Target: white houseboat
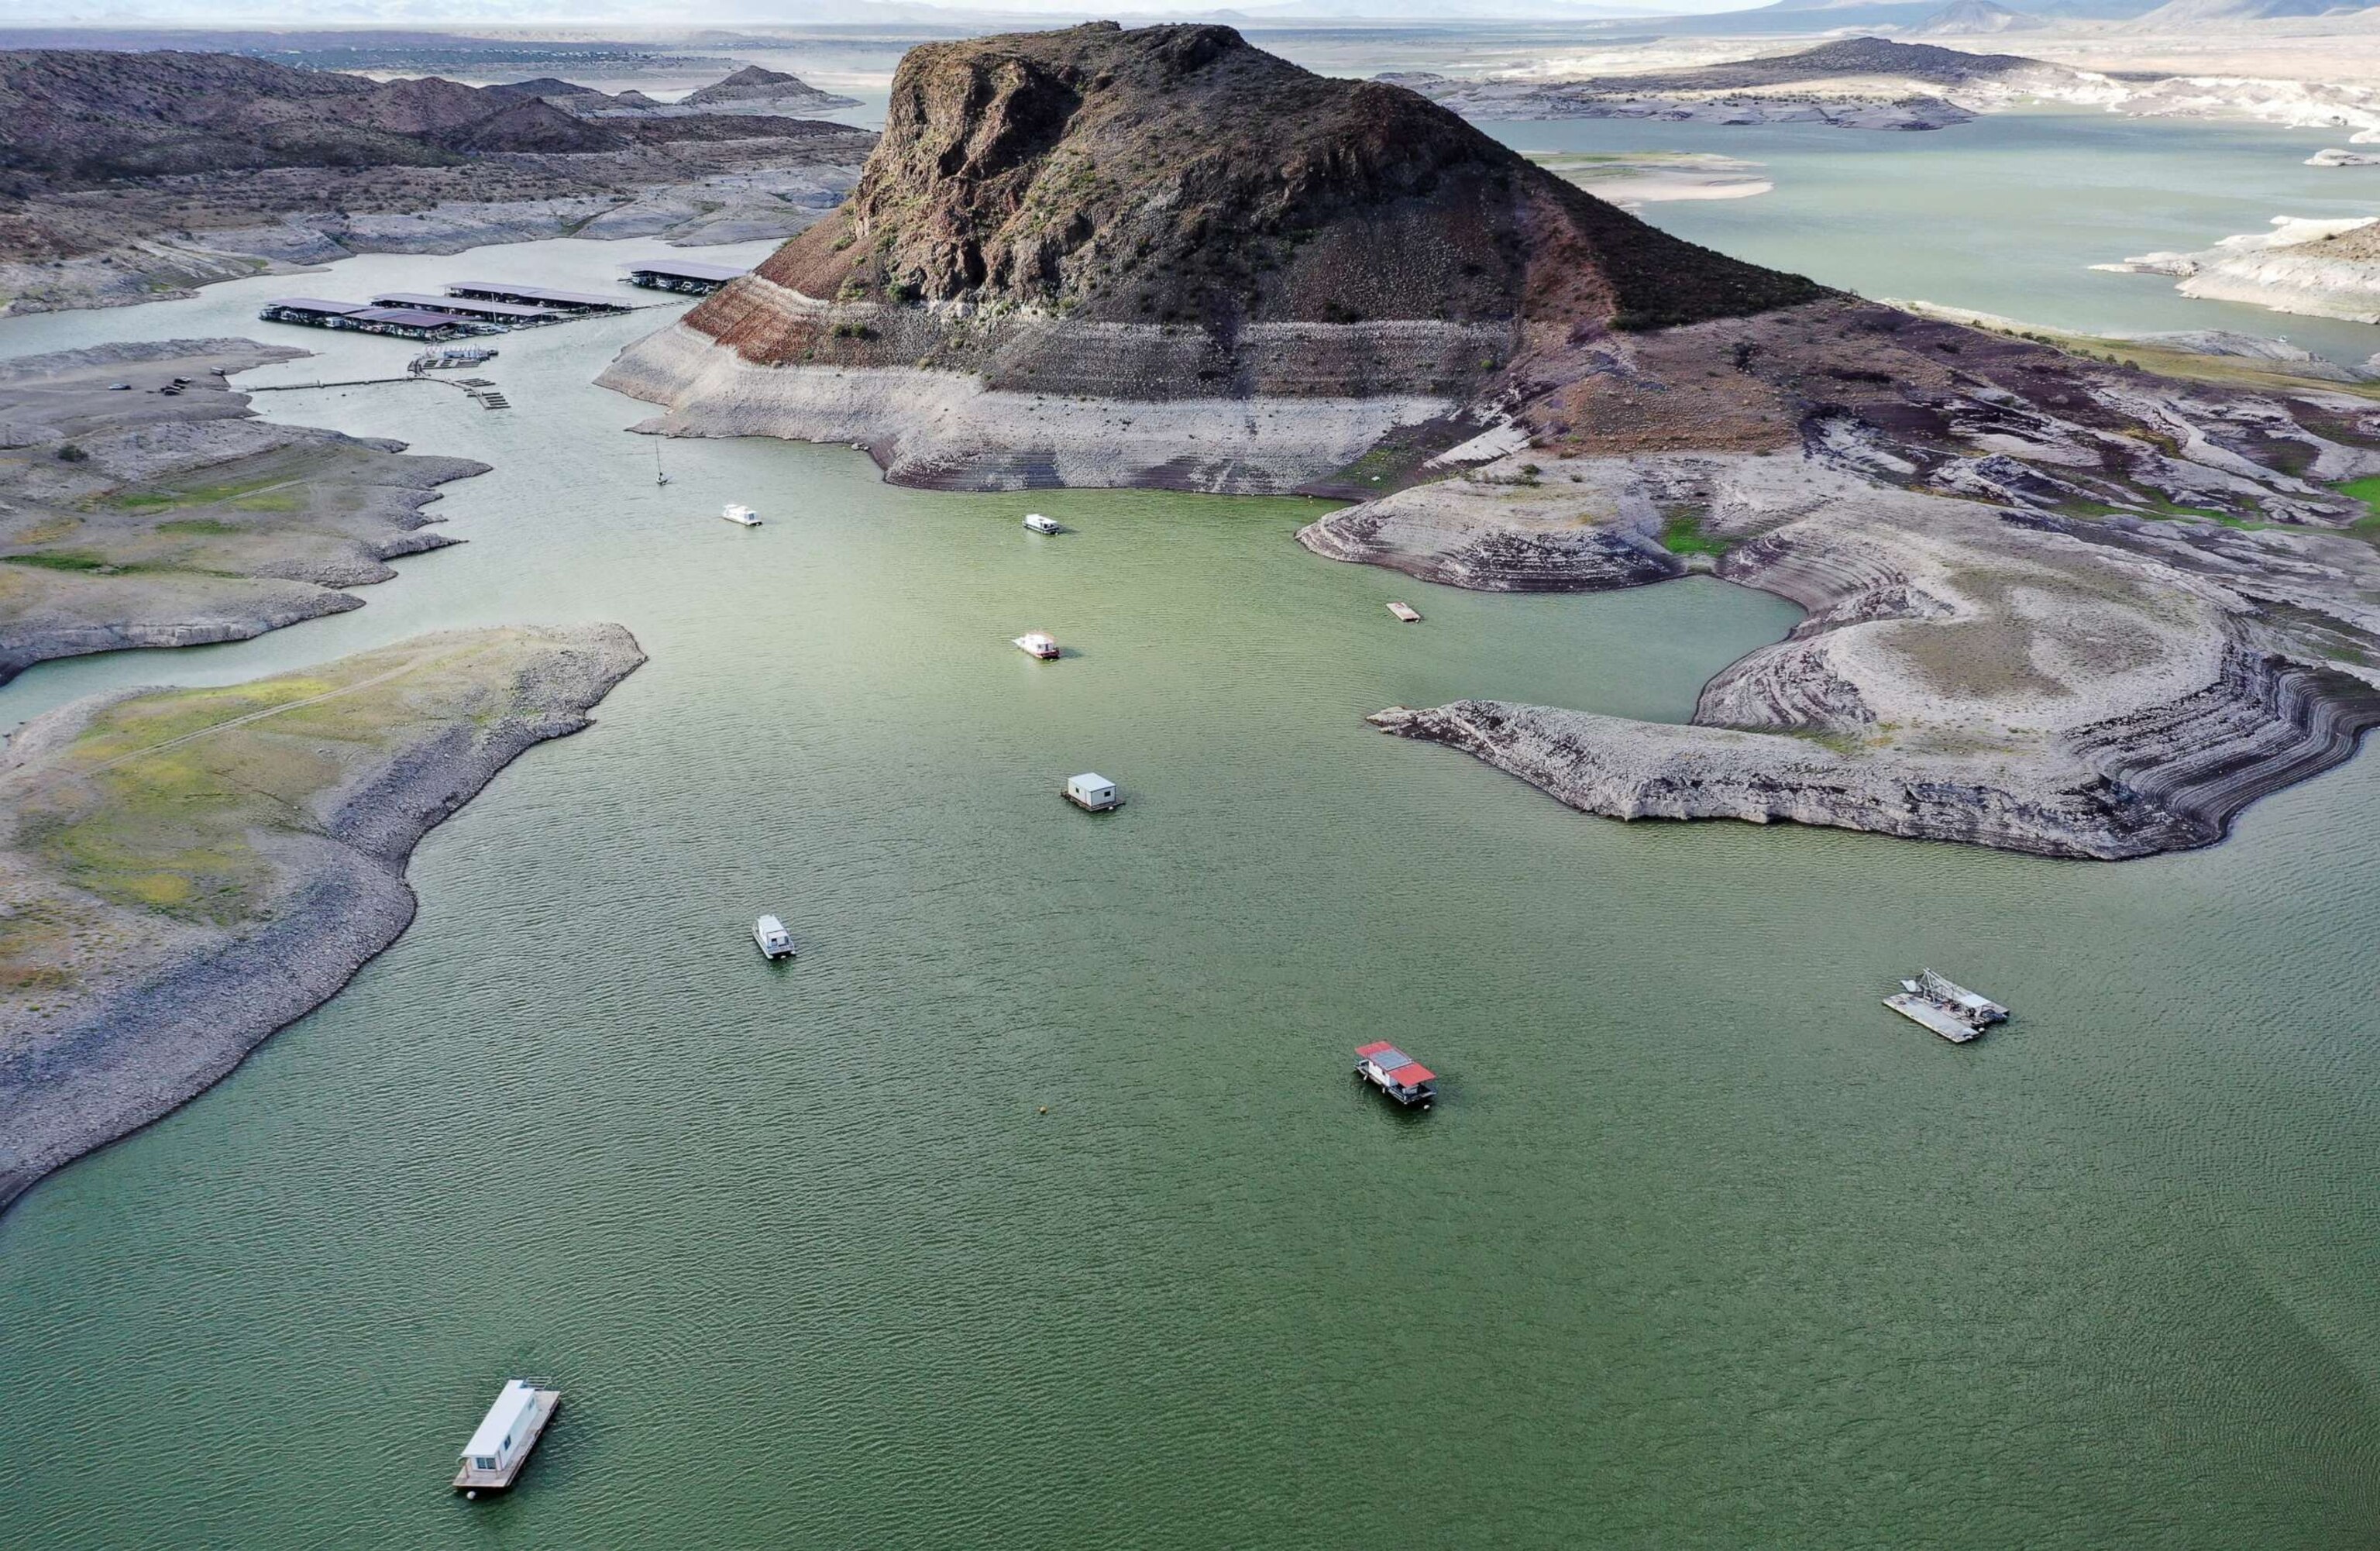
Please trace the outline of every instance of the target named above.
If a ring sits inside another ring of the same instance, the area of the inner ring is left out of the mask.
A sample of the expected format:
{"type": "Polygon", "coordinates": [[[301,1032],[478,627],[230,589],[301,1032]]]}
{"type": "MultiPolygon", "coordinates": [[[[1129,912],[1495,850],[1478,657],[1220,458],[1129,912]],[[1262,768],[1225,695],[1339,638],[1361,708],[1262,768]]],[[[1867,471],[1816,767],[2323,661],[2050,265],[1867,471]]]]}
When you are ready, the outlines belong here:
{"type": "Polygon", "coordinates": [[[762,520],[750,506],[740,503],[729,503],[722,507],[722,516],[725,520],[742,527],[752,527],[761,526],[762,520]]]}
{"type": "Polygon", "coordinates": [[[1062,653],[1053,636],[1045,632],[1032,631],[1014,639],[1013,643],[1021,650],[1037,659],[1047,660],[1058,659],[1062,653]]]}
{"type": "Polygon", "coordinates": [[[461,1452],[460,1467],[453,1482],[454,1487],[475,1498],[482,1491],[504,1491],[513,1485],[562,1400],[559,1389],[532,1379],[509,1379],[461,1452]]]}
{"type": "Polygon", "coordinates": [[[1101,812],[1119,807],[1123,801],[1115,784],[1097,773],[1087,772],[1068,778],[1062,792],[1069,802],[1087,812],[1101,812]]]}
{"type": "Polygon", "coordinates": [[[771,960],[795,957],[796,951],[792,936],[779,918],[773,915],[764,915],[757,918],[753,930],[753,937],[760,951],[771,960]]]}
{"type": "Polygon", "coordinates": [[[1023,526],[1027,529],[1038,534],[1053,535],[1062,532],[1062,527],[1053,519],[1037,512],[1026,515],[1023,520],[1023,526]]]}

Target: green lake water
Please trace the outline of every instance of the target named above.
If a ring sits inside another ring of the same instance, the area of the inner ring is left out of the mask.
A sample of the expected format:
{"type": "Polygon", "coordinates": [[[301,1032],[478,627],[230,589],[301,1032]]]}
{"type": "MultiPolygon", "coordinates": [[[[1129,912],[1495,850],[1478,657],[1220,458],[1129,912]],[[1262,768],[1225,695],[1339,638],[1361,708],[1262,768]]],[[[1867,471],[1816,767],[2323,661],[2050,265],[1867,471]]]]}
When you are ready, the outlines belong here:
{"type": "MultiPolygon", "coordinates": [[[[1708,674],[1795,619],[1781,601],[1702,579],[1606,597],[1495,599],[1318,560],[1289,541],[1314,504],[1116,491],[962,498],[891,489],[846,448],[672,442],[659,490],[638,406],[587,382],[652,314],[502,339],[505,415],[424,385],[264,395],[263,411],[492,462],[440,505],[464,547],[407,560],[360,611],[230,647],[51,664],[0,690],[0,721],[117,684],[241,679],[437,627],[520,620],[617,619],[652,656],[581,735],[532,750],[416,854],[419,921],[346,991],[172,1118],[51,1178],[0,1221],[0,1544],[31,1546],[2360,1546],[2380,1513],[2380,1247],[2374,1244],[2380,764],[2368,757],[2262,804],[2209,852],[2103,866],[1787,827],[1624,825],[1583,817],[1454,752],[1378,735],[1365,713],[1476,693],[1678,719],[1708,674]],[[507,1374],[552,1377],[568,1399],[516,1494],[469,1505],[447,1492],[455,1450],[507,1374]],[[2014,1004],[2012,1025],[1954,1049],[1880,1007],[1894,978],[1928,963],[2014,1004]],[[1352,1047],[1387,1035],[1445,1073],[1435,1112],[1395,1113],[1351,1081],[1352,1047]],[[1097,819],[1064,806],[1056,782],[1086,768],[1119,780],[1128,806],[1097,819]],[[793,925],[801,958],[768,966],[746,935],[764,909],[793,925]],[[1046,665],[1007,645],[1038,626],[1075,650],[1046,665]],[[1075,527],[1052,540],[1019,529],[1026,509],[1075,527]],[[762,509],[758,531],[717,520],[725,500],[762,509]]],[[[401,363],[405,346],[256,324],[261,296],[425,287],[474,273],[597,285],[644,246],[556,243],[214,287],[194,301],[0,323],[0,351],[243,331],[325,351],[248,381],[307,381],[401,363]]]]}

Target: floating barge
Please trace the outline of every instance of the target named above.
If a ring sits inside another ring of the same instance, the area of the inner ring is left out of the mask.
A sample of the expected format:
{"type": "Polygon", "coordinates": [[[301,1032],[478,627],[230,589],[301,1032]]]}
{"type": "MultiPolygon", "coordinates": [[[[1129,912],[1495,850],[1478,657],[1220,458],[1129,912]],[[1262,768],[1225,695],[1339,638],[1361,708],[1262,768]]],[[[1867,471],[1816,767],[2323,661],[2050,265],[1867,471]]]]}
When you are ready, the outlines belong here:
{"type": "Polygon", "coordinates": [[[1404,623],[1416,623],[1422,619],[1422,615],[1408,604],[1402,601],[1390,601],[1386,604],[1387,610],[1398,620],[1404,623]]]}
{"type": "Polygon", "coordinates": [[[559,1389],[536,1380],[509,1379],[460,1454],[461,1464],[452,1484],[473,1498],[482,1492],[506,1491],[514,1484],[563,1398],[559,1389]]]}
{"type": "Polygon", "coordinates": [[[1429,1109],[1434,1102],[1436,1074],[1389,1042],[1382,1041],[1361,1046],[1356,1050],[1354,1074],[1405,1108],[1429,1109]]]}
{"type": "Polygon", "coordinates": [[[647,289],[695,295],[710,295],[730,282],[749,273],[749,269],[696,262],[670,261],[629,265],[625,280],[629,285],[647,289]]]}
{"type": "Polygon", "coordinates": [[[1903,991],[1887,999],[1883,1004],[1949,1041],[1962,1044],[1977,1038],[1990,1025],[2009,1020],[2010,1010],[1952,982],[1928,968],[1917,979],[1901,981],[1903,991]]]}

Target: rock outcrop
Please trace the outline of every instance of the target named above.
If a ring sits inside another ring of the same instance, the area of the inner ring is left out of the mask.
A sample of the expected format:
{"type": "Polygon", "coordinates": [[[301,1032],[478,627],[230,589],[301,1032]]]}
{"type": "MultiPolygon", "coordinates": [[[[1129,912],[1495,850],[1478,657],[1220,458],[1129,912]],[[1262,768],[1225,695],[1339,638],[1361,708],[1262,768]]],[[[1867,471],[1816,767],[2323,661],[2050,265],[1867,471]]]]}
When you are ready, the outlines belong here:
{"type": "MultiPolygon", "coordinates": [[[[845,206],[659,337],[631,348],[602,380],[669,408],[657,430],[728,430],[868,442],[895,479],[978,489],[1051,481],[1097,464],[1104,479],[1239,490],[1286,489],[1335,472],[1396,428],[1428,425],[1492,390],[1518,355],[1549,339],[1737,315],[1813,300],[1822,288],[1673,239],[1552,176],[1419,97],[1391,86],[1321,79],[1253,48],[1226,28],[1096,26],[914,48],[897,72],[883,139],[845,206]],[[1135,448],[1107,458],[1073,411],[1032,415],[1062,398],[1090,401],[1135,448]]],[[[1449,423],[1442,445],[1475,434],[1449,423]]]]}

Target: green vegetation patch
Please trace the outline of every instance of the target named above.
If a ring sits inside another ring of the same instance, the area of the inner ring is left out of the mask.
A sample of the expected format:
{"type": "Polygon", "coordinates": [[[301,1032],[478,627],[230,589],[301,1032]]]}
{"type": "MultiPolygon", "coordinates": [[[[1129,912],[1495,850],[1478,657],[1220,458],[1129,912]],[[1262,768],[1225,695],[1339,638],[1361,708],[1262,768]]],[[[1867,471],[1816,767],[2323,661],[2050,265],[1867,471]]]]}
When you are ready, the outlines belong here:
{"type": "Polygon", "coordinates": [[[168,520],[155,525],[155,531],[166,534],[199,536],[220,536],[239,534],[248,530],[215,519],[191,518],[168,520]]]}
{"type": "Polygon", "coordinates": [[[1704,533],[1702,515],[1693,512],[1678,512],[1668,515],[1659,538],[1663,547],[1676,554],[1700,554],[1717,557],[1723,555],[1730,547],[1730,540],[1704,533]]]}
{"type": "Polygon", "coordinates": [[[58,550],[0,557],[7,563],[60,571],[93,573],[102,571],[114,572],[123,568],[95,551],[81,550],[58,550]]]}
{"type": "MultiPolygon", "coordinates": [[[[245,504],[286,481],[283,476],[276,474],[252,479],[215,484],[157,488],[119,491],[104,498],[108,504],[128,511],[148,511],[177,506],[193,506],[232,503],[245,504]]],[[[299,501],[293,492],[285,497],[287,504],[256,509],[296,510],[299,501]]]]}

